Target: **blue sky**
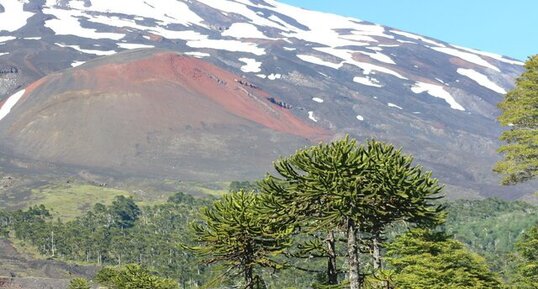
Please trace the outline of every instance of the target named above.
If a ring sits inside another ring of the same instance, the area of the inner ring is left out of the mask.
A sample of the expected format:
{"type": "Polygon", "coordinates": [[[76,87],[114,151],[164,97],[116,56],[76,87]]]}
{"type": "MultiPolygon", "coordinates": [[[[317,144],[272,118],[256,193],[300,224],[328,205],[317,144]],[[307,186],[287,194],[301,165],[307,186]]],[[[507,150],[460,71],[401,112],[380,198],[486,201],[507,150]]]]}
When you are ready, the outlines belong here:
{"type": "Polygon", "coordinates": [[[529,55],[538,54],[538,0],[373,0],[279,0],[279,1],[312,10],[325,11],[360,19],[439,39],[453,44],[501,54],[525,61],[529,55]]]}

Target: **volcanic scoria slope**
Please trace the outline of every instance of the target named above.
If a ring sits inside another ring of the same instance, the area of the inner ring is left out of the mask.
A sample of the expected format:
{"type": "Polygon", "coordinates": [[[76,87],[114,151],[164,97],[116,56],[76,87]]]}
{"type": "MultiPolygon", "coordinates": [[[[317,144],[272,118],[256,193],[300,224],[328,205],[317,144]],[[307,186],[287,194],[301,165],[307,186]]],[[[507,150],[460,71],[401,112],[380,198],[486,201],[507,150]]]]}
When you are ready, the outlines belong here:
{"type": "Polygon", "coordinates": [[[124,52],[59,73],[52,74],[30,85],[25,91],[14,110],[0,124],[0,133],[4,136],[0,142],[3,148],[11,153],[62,164],[91,167],[144,176],[181,176],[185,178],[214,180],[220,178],[233,179],[258,176],[264,172],[252,169],[252,164],[261,162],[268,166],[273,158],[284,152],[281,148],[296,147],[309,143],[305,139],[319,139],[327,134],[322,128],[313,126],[298,118],[282,106],[276,104],[277,100],[260,89],[236,76],[199,59],[170,52],[146,50],[124,52]]]}
{"type": "Polygon", "coordinates": [[[102,174],[113,173],[148,177],[172,177],[197,180],[227,180],[257,178],[271,168],[271,160],[322,140],[327,141],[348,134],[362,141],[374,137],[403,147],[445,184],[448,192],[466,196],[495,195],[517,198],[533,191],[532,185],[504,188],[498,185],[499,178],[490,170],[499,156],[496,152],[501,129],[496,121],[499,112],[496,106],[523,70],[521,61],[494,54],[456,46],[442,41],[351,18],[305,10],[270,0],[136,0],[32,1],[0,0],[0,101],[4,102],[0,112],[0,151],[4,160],[20,158],[59,165],[73,170],[86,168],[102,174]]]}

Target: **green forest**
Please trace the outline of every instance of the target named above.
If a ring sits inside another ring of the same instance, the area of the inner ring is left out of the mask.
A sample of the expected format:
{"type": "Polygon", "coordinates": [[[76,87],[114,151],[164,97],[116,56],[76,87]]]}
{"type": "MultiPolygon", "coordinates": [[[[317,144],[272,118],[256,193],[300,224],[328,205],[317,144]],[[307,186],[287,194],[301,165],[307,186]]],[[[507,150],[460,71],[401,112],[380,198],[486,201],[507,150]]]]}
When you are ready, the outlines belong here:
{"type": "MultiPolygon", "coordinates": [[[[538,208],[523,202],[513,202],[496,199],[447,201],[442,187],[432,174],[414,162],[411,156],[389,144],[374,140],[361,143],[348,136],[342,139],[298,150],[295,154],[275,160],[273,170],[260,180],[231,182],[229,193],[216,197],[198,198],[179,192],[170,197],[167,202],[154,205],[142,205],[129,197],[117,196],[110,205],[98,203],[84,213],[71,220],[54,219],[49,208],[39,205],[16,211],[0,211],[0,234],[37,251],[44,258],[99,265],[101,270],[89,279],[78,277],[71,280],[70,288],[89,288],[94,284],[116,289],[175,288],[241,288],[250,289],[273,288],[364,288],[438,289],[499,288],[538,289],[538,208]]],[[[516,87],[499,106],[502,112],[500,123],[511,126],[500,138],[506,143],[499,150],[504,159],[493,169],[504,176],[503,182],[508,185],[535,179],[537,174],[538,134],[537,111],[538,55],[527,62],[527,70],[517,81],[516,87]]]]}
{"type": "Polygon", "coordinates": [[[351,139],[346,139],[301,150],[294,155],[275,161],[275,174],[256,182],[231,182],[229,193],[220,197],[196,198],[180,192],[170,197],[166,203],[148,206],[139,205],[131,198],[118,195],[110,205],[96,204],[85,213],[69,221],[53,218],[49,209],[41,205],[12,212],[0,211],[1,235],[22,241],[23,246],[34,248],[45,258],[100,265],[102,269],[90,279],[74,278],[69,288],[89,288],[93,284],[115,288],[351,288],[352,266],[356,266],[358,288],[538,288],[538,208],[523,202],[513,202],[496,199],[445,201],[442,197],[442,186],[419,166],[413,166],[411,157],[389,145],[374,140],[362,145],[351,139]],[[354,221],[356,228],[350,239],[350,220],[354,221]]]}
{"type": "MultiPolygon", "coordinates": [[[[179,192],[168,200],[165,204],[139,207],[130,198],[118,197],[110,207],[99,204],[85,214],[69,222],[52,219],[49,211],[42,206],[14,212],[0,212],[3,236],[10,235],[39,250],[43,257],[80,262],[84,264],[99,264],[115,270],[138,270],[156,278],[168,278],[175,281],[168,287],[147,287],[152,288],[206,288],[235,288],[244,284],[243,278],[231,272],[228,277],[225,272],[234,265],[224,264],[205,265],[209,255],[202,256],[191,248],[198,244],[191,224],[200,218],[200,209],[211,207],[218,199],[196,199],[179,192]]],[[[402,224],[395,226],[385,233],[386,243],[381,249],[383,257],[382,269],[374,269],[373,261],[370,257],[371,245],[366,239],[361,246],[361,256],[364,260],[363,273],[371,288],[536,288],[536,277],[538,233],[538,208],[522,202],[512,202],[495,199],[443,202],[447,213],[446,222],[432,230],[416,229],[410,231],[402,224]],[[468,283],[445,287],[459,277],[468,283]],[[390,287],[380,285],[386,280],[390,280],[390,287]],[[495,286],[485,282],[481,277],[492,281],[495,286]],[[419,286],[418,280],[428,283],[419,286]],[[466,277],[463,271],[473,274],[466,277]]],[[[293,243],[283,243],[287,249],[272,247],[278,249],[267,255],[275,263],[271,266],[260,266],[256,274],[263,280],[265,288],[336,288],[320,286],[326,283],[326,251],[323,247],[324,237],[319,231],[292,235],[293,243]]],[[[339,252],[336,262],[339,280],[345,281],[345,252],[339,252]]],[[[336,232],[336,238],[341,244],[342,232],[336,232]]],[[[116,288],[146,288],[120,286],[116,288]]],[[[93,283],[104,278],[93,278],[93,283]]]]}

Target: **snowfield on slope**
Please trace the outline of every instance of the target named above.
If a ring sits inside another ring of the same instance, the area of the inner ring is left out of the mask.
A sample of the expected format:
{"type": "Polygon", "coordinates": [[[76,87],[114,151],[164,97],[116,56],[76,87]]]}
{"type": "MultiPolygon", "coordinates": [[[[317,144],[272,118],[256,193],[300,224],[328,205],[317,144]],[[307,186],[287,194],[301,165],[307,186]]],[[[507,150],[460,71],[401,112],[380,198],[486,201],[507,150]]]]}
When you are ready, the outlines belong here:
{"type": "Polygon", "coordinates": [[[23,89],[9,97],[6,101],[0,108],[0,121],[4,118],[10,113],[12,109],[17,103],[25,93],[25,90],[23,89]]]}
{"type": "MultiPolygon", "coordinates": [[[[272,0],[261,2],[245,0],[236,1],[226,0],[195,0],[201,5],[205,5],[220,12],[223,16],[240,15],[243,20],[236,20],[219,33],[227,39],[215,39],[206,32],[209,27],[205,19],[194,11],[187,2],[172,0],[131,0],[127,6],[123,1],[92,0],[90,5],[85,6],[84,1],[67,1],[63,4],[69,7],[59,7],[57,0],[46,0],[43,12],[53,17],[45,21],[45,26],[51,29],[58,35],[69,35],[96,40],[103,39],[119,40],[125,37],[121,30],[125,28],[134,29],[171,39],[177,39],[186,41],[187,46],[197,49],[213,49],[234,52],[244,52],[260,56],[267,54],[265,44],[243,40],[252,39],[293,43],[300,41],[312,44],[310,51],[315,50],[326,53],[340,59],[336,64],[302,50],[296,57],[303,61],[340,70],[345,63],[363,69],[366,76],[373,71],[389,74],[402,79],[408,78],[390,68],[397,64],[392,57],[382,52],[384,47],[398,47],[397,42],[415,45],[422,45],[438,52],[460,58],[473,64],[499,71],[501,70],[488,60],[520,65],[519,61],[511,60],[499,55],[451,45],[451,47],[430,38],[362,21],[358,19],[321,12],[307,10],[272,0]],[[372,59],[375,64],[354,59],[354,54],[362,54],[372,59]],[[85,22],[100,24],[99,28],[89,28],[85,22]],[[272,29],[271,37],[265,35],[266,29],[272,29]],[[416,40],[424,44],[407,40],[416,40]]],[[[10,20],[0,22],[0,30],[13,31],[25,25],[28,18],[35,14],[23,10],[23,2],[10,0],[0,0],[6,9],[3,16],[10,20]]],[[[121,48],[132,49],[152,46],[147,44],[133,42],[130,47],[126,44],[118,44],[121,48]]],[[[97,51],[77,49],[84,53],[98,55],[108,55],[97,51]]],[[[287,51],[296,51],[295,47],[281,47],[287,51]]]]}
{"type": "Polygon", "coordinates": [[[500,94],[505,94],[507,93],[505,89],[501,87],[492,81],[485,75],[478,72],[472,69],[466,69],[461,68],[457,69],[457,73],[458,73],[469,78],[480,85],[491,90],[496,92],[500,94]]]}
{"type": "Polygon", "coordinates": [[[0,2],[6,11],[0,14],[2,19],[0,22],[0,32],[4,30],[10,32],[16,31],[26,25],[28,19],[34,15],[34,13],[25,11],[23,10],[24,2],[20,1],[10,0],[4,0],[0,2]]]}
{"type": "Polygon", "coordinates": [[[432,96],[443,99],[449,104],[452,109],[458,110],[465,111],[465,108],[458,103],[456,101],[451,94],[446,91],[443,87],[438,85],[422,82],[416,82],[414,86],[410,89],[416,94],[420,94],[425,92],[432,96]]]}

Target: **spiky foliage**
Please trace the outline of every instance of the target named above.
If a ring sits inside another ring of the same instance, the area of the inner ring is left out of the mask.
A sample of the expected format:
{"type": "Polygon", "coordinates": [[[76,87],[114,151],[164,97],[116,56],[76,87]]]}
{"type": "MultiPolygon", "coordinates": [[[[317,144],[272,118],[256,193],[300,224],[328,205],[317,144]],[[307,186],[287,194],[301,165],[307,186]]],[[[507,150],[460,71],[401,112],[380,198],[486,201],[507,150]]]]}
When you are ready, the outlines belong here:
{"type": "Polygon", "coordinates": [[[431,231],[423,229],[415,229],[399,237],[393,242],[387,246],[387,259],[395,272],[392,277],[395,288],[408,289],[422,288],[435,289],[481,289],[487,289],[504,288],[498,276],[490,271],[484,259],[478,255],[467,250],[462,243],[452,239],[444,233],[431,231]]]}
{"type": "Polygon", "coordinates": [[[367,179],[375,213],[365,217],[369,220],[364,224],[379,228],[365,228],[365,231],[384,229],[384,227],[398,220],[403,220],[423,226],[434,226],[444,221],[444,207],[432,202],[443,197],[440,194],[442,187],[438,185],[438,180],[432,177],[431,172],[424,172],[422,166],[413,166],[413,157],[402,153],[401,149],[397,150],[391,145],[375,141],[369,141],[365,148],[365,154],[368,155],[369,169],[367,179]]]}
{"type": "Polygon", "coordinates": [[[269,267],[278,269],[282,266],[271,258],[282,252],[289,243],[288,236],[292,231],[285,226],[275,226],[261,215],[259,211],[260,196],[253,192],[241,191],[224,195],[222,199],[215,201],[213,205],[201,210],[201,222],[192,223],[193,232],[195,236],[194,240],[199,246],[191,248],[204,258],[207,264],[221,264],[224,268],[226,276],[233,277],[242,274],[245,280],[244,288],[256,288],[262,283],[259,276],[254,274],[257,267],[269,267]]]}
{"type": "Polygon", "coordinates": [[[96,278],[100,285],[104,285],[108,288],[113,289],[179,289],[177,282],[171,279],[159,277],[153,274],[143,267],[136,264],[130,264],[125,266],[116,268],[114,267],[106,267],[100,270],[97,275],[96,278]]]}
{"type": "Polygon", "coordinates": [[[288,222],[304,221],[306,219],[317,220],[311,225],[319,229],[345,223],[345,218],[356,218],[365,228],[378,220],[387,223],[402,219],[412,222],[424,224],[431,222],[435,224],[441,221],[443,207],[430,202],[440,198],[439,194],[442,188],[438,184],[436,179],[432,178],[430,172],[424,172],[421,166],[413,166],[413,158],[388,144],[373,140],[364,145],[358,145],[356,141],[347,137],[342,140],[297,151],[294,155],[275,161],[275,166],[278,176],[268,175],[260,184],[265,200],[264,204],[274,213],[273,217],[283,219],[288,222]]]}
{"type": "Polygon", "coordinates": [[[89,289],[91,288],[90,284],[88,280],[84,278],[73,278],[70,282],[68,288],[69,289],[89,289]]]}
{"type": "Polygon", "coordinates": [[[502,112],[501,116],[498,119],[503,126],[510,126],[510,129],[502,133],[500,140],[506,143],[498,151],[503,154],[504,159],[496,164],[494,170],[504,175],[503,184],[512,184],[526,181],[535,178],[538,174],[538,55],[529,58],[525,65],[526,71],[517,79],[515,88],[508,93],[503,101],[498,105],[502,112]]]}
{"type": "Polygon", "coordinates": [[[373,141],[369,141],[365,148],[370,160],[371,172],[368,177],[371,184],[375,213],[365,216],[361,225],[361,230],[367,234],[362,238],[368,240],[372,249],[374,269],[382,269],[381,248],[385,240],[384,235],[386,229],[393,224],[403,221],[423,227],[433,227],[444,222],[445,216],[444,207],[433,202],[434,200],[439,199],[442,187],[438,185],[437,180],[431,177],[431,172],[424,172],[421,166],[413,166],[413,160],[411,156],[402,154],[401,150],[396,150],[393,146],[373,141]]]}
{"type": "Polygon", "coordinates": [[[376,141],[371,141],[366,145],[358,145],[355,139],[347,138],[297,151],[294,155],[276,161],[274,165],[279,176],[268,175],[260,184],[266,205],[273,214],[272,218],[317,230],[334,231],[342,229],[346,232],[348,240],[348,260],[350,271],[350,284],[352,288],[359,288],[358,258],[357,253],[358,248],[357,235],[359,230],[367,233],[382,232],[387,225],[400,220],[422,223],[434,223],[441,219],[440,215],[443,208],[432,204],[432,200],[437,198],[441,188],[429,173],[424,173],[421,167],[413,166],[411,157],[403,155],[400,150],[395,150],[393,146],[376,141]]]}

